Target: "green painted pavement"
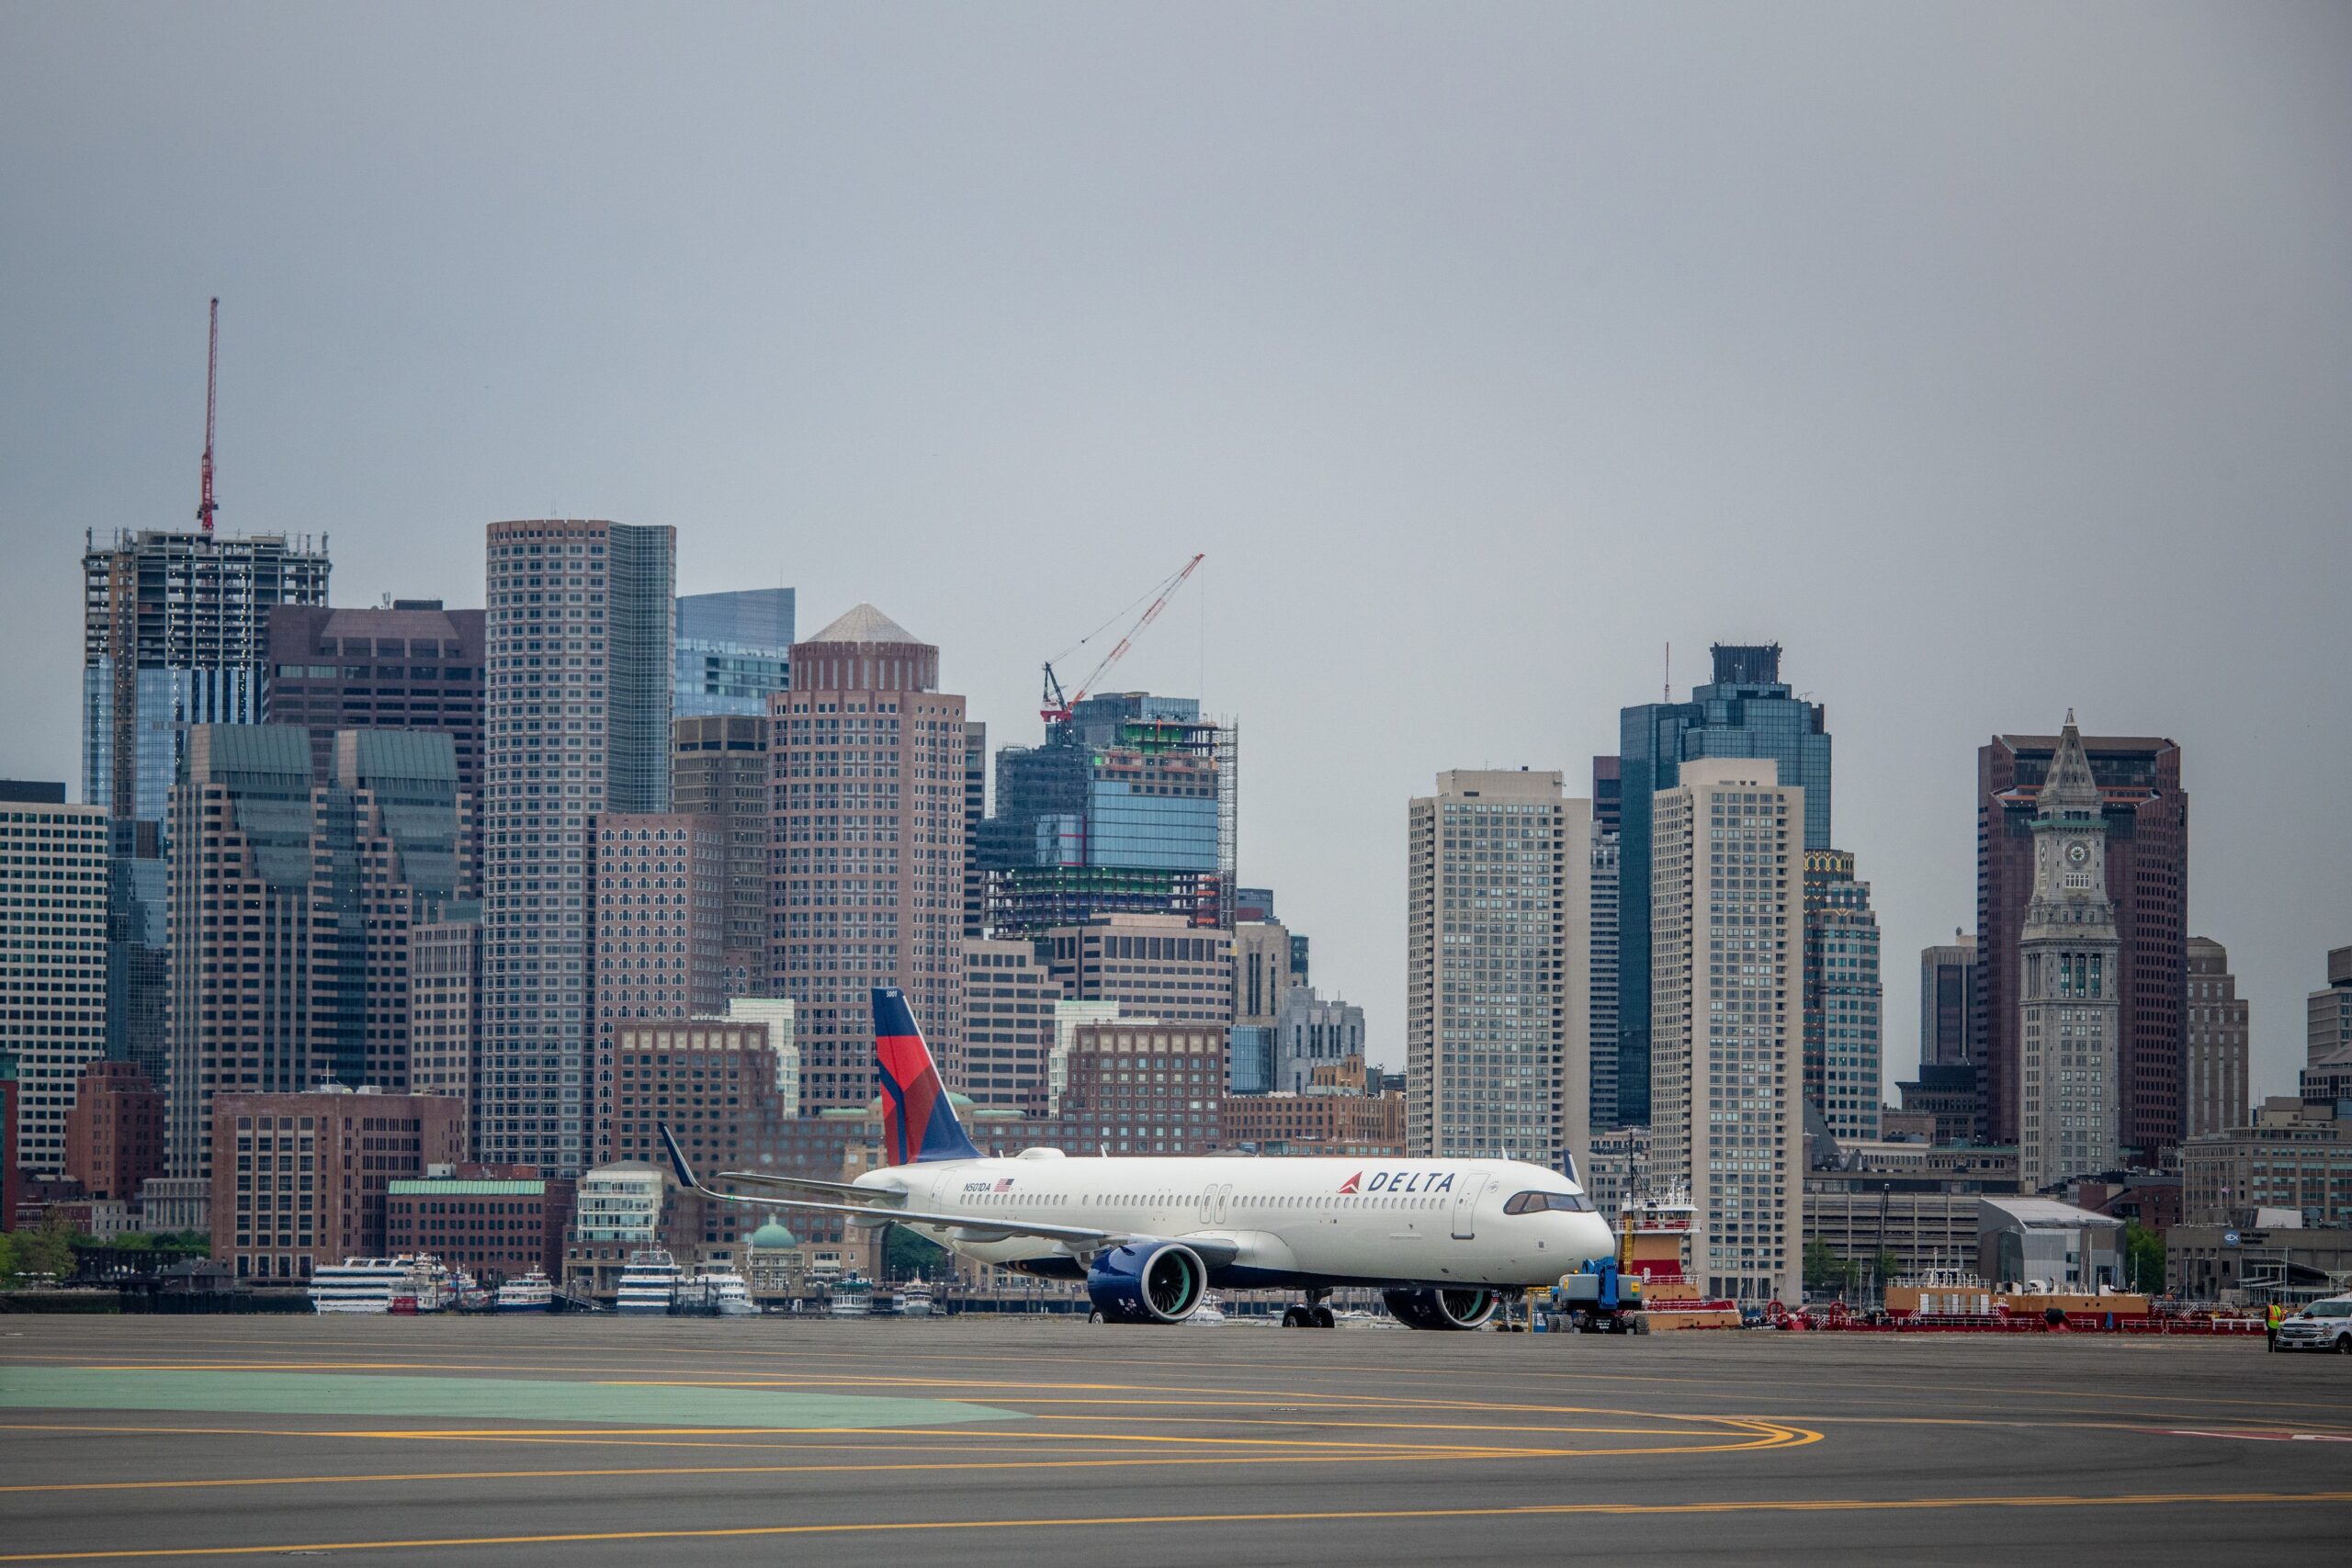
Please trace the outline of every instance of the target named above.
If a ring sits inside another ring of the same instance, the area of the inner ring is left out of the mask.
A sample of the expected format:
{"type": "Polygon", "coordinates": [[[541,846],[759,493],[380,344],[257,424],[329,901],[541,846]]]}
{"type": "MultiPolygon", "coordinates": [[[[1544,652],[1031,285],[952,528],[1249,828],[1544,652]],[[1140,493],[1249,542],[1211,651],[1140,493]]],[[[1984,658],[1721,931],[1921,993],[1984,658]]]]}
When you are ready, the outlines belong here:
{"type": "Polygon", "coordinates": [[[326,1415],[356,1419],[417,1416],[641,1426],[865,1428],[1025,1418],[1021,1413],[956,1401],[861,1396],[730,1388],[454,1377],[216,1371],[122,1371],[107,1369],[0,1367],[0,1407],[53,1410],[138,1410],[326,1415]]]}

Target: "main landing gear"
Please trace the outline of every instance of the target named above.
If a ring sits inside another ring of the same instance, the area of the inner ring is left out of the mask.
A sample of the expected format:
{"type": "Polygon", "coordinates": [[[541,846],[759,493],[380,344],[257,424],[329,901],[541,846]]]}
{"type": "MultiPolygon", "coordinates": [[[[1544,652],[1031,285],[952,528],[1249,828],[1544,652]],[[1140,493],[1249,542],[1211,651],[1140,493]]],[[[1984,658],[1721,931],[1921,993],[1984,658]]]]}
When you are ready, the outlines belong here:
{"type": "Polygon", "coordinates": [[[1284,1309],[1283,1319],[1283,1327],[1332,1328],[1336,1326],[1335,1314],[1327,1303],[1331,1292],[1329,1288],[1314,1288],[1306,1291],[1307,1302],[1303,1304],[1295,1304],[1284,1309]]]}

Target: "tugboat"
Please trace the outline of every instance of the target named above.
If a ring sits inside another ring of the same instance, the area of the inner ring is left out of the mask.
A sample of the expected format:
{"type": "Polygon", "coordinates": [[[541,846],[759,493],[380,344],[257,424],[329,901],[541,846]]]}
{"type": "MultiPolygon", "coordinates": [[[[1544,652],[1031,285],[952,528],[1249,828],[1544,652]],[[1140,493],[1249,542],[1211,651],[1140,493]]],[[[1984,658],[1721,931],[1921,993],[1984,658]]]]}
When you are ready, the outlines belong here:
{"type": "Polygon", "coordinates": [[[656,1248],[633,1251],[618,1283],[616,1311],[623,1315],[668,1315],[681,1271],[669,1252],[656,1248]]]}

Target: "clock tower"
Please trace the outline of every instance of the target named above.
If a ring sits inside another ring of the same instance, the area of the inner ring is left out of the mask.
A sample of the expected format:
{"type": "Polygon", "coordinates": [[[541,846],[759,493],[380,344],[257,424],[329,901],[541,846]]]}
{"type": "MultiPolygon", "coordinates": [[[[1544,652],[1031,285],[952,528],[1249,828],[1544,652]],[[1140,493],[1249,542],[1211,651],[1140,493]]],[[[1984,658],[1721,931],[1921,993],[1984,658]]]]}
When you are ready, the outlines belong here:
{"type": "Polygon", "coordinates": [[[2111,1170],[2119,1165],[2120,940],[2107,886],[2106,828],[2101,803],[2071,709],[2041,789],[2030,829],[2034,840],[2034,886],[2019,937],[2019,1156],[2022,1189],[2029,1194],[2072,1178],[2111,1170]]]}

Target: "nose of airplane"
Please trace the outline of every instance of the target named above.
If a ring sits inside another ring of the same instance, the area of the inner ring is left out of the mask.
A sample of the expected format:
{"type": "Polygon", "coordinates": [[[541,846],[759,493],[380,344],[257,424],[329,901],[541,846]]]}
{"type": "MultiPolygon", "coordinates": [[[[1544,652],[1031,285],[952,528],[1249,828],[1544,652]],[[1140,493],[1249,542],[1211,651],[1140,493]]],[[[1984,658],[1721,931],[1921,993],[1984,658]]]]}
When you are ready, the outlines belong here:
{"type": "Polygon", "coordinates": [[[1613,1255],[1615,1250],[1614,1238],[1605,1220],[1597,1213],[1577,1215],[1577,1241],[1581,1256],[1595,1258],[1606,1258],[1613,1255]]]}

